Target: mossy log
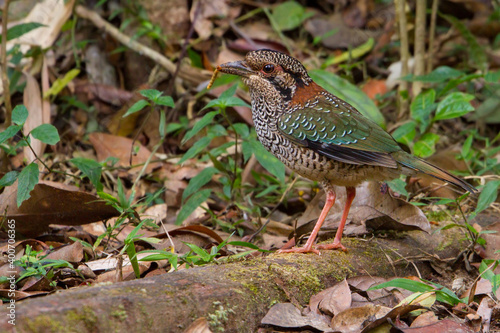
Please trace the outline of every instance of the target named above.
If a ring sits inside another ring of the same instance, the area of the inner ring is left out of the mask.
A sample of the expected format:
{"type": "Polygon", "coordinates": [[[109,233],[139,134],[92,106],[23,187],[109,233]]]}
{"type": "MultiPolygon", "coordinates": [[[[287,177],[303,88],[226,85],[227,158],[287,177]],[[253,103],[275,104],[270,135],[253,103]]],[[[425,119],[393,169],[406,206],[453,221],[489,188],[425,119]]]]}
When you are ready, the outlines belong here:
{"type": "Polygon", "coordinates": [[[263,317],[274,303],[292,300],[303,305],[308,303],[310,296],[347,277],[366,275],[389,277],[415,275],[417,268],[423,277],[428,277],[431,271],[428,261],[455,257],[465,246],[458,241],[464,236],[454,228],[432,235],[422,232],[411,232],[391,235],[391,239],[372,238],[368,240],[349,238],[343,240],[350,252],[332,251],[322,251],[321,255],[307,254],[273,254],[263,257],[182,270],[175,272],[127,282],[76,288],[47,296],[16,302],[16,327],[7,323],[7,312],[4,305],[0,312],[3,319],[0,324],[0,332],[119,332],[123,331],[148,332],[183,332],[196,318],[205,317],[213,332],[256,332],[263,317]]]}

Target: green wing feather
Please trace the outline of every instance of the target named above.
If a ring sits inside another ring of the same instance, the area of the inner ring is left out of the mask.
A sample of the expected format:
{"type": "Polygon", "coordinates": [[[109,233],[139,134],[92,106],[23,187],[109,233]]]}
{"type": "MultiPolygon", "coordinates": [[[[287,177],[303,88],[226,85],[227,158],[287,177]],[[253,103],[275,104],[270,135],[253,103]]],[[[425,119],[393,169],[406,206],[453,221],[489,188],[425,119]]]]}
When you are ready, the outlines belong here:
{"type": "Polygon", "coordinates": [[[397,168],[397,163],[391,155],[391,153],[402,150],[393,138],[379,126],[348,106],[333,103],[323,100],[311,107],[300,109],[288,114],[283,114],[278,123],[278,127],[282,134],[297,144],[315,150],[319,153],[332,159],[346,163],[357,164],[374,165],[392,168],[397,168]]]}

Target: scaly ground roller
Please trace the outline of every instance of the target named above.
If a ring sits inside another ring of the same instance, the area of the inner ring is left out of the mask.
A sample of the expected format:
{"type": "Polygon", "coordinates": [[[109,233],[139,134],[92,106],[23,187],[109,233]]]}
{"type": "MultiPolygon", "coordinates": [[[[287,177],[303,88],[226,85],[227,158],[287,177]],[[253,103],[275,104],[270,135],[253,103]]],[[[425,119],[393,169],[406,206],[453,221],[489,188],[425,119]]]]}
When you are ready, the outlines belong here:
{"type": "Polygon", "coordinates": [[[325,204],[312,233],[303,247],[280,251],[280,252],[319,253],[318,249],[346,249],[341,243],[343,230],[351,204],[356,194],[355,187],[366,180],[381,181],[397,178],[402,174],[425,173],[471,192],[477,191],[471,185],[443,170],[402,150],[393,137],[375,123],[365,117],[352,106],[319,86],[311,79],[303,65],[297,60],[283,53],[270,50],[258,50],[247,53],[245,60],[222,64],[216,69],[220,72],[242,76],[244,82],[249,88],[251,99],[253,120],[258,138],[265,148],[273,154],[288,167],[302,176],[315,181],[321,182],[327,195],[325,204]],[[347,198],[341,221],[333,243],[313,246],[314,241],[336,197],[333,185],[346,186],[347,198]]]}

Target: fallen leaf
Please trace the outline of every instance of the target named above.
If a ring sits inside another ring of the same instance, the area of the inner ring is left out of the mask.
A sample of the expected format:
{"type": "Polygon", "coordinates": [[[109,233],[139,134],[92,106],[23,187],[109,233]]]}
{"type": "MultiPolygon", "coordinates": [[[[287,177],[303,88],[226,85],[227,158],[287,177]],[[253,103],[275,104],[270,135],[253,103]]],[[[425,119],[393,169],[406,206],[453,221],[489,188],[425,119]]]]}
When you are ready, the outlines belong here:
{"type": "Polygon", "coordinates": [[[6,215],[7,219],[14,219],[16,224],[16,231],[28,237],[38,235],[46,231],[50,224],[79,225],[111,218],[120,214],[117,210],[101,201],[98,197],[87,193],[74,191],[62,190],[39,182],[31,192],[31,197],[27,200],[18,208],[16,204],[17,190],[17,186],[8,186],[0,196],[0,211],[6,211],[6,215]]]}
{"type": "Polygon", "coordinates": [[[396,327],[405,333],[441,333],[445,332],[462,333],[474,333],[474,330],[464,325],[448,319],[445,319],[433,324],[422,327],[412,327],[408,328],[402,327],[396,327]]]}
{"type": "Polygon", "coordinates": [[[313,328],[322,331],[330,331],[330,328],[321,315],[319,315],[312,311],[305,315],[302,315],[300,310],[291,303],[279,303],[272,306],[260,323],[264,325],[270,325],[276,327],[287,328],[302,329],[304,330],[313,328]]]}
{"type": "Polygon", "coordinates": [[[201,317],[197,319],[183,332],[186,333],[212,333],[212,332],[209,327],[207,319],[205,317],[201,317]]]}
{"type": "Polygon", "coordinates": [[[340,313],[334,317],[331,322],[331,329],[335,331],[339,331],[345,333],[356,332],[360,332],[363,328],[365,323],[371,320],[381,318],[385,316],[390,310],[390,308],[383,307],[381,306],[369,304],[361,307],[350,308],[340,313]]]}
{"type": "Polygon", "coordinates": [[[325,313],[331,316],[334,316],[343,311],[351,307],[351,291],[348,284],[345,279],[342,281],[337,283],[333,286],[324,290],[319,293],[312,296],[309,305],[311,310],[319,314],[325,313]]]}
{"type": "MultiPolygon", "coordinates": [[[[96,151],[98,160],[102,161],[109,157],[113,157],[118,158],[118,166],[128,167],[131,166],[130,161],[133,165],[146,163],[151,153],[148,149],[137,142],[133,145],[140,148],[136,154],[133,153],[134,149],[132,149],[133,140],[128,138],[102,133],[95,132],[90,134],[89,135],[89,139],[96,151]],[[132,160],[130,157],[132,153],[132,160]]],[[[150,173],[156,168],[161,166],[161,162],[153,162],[148,165],[145,172],[150,173]]],[[[139,173],[143,166],[142,165],[130,169],[129,172],[134,173],[139,173]]]]}
{"type": "Polygon", "coordinates": [[[83,261],[83,245],[79,242],[74,242],[71,244],[65,245],[61,247],[56,249],[52,252],[46,257],[47,259],[62,260],[67,261],[71,263],[77,263],[83,261]]]}

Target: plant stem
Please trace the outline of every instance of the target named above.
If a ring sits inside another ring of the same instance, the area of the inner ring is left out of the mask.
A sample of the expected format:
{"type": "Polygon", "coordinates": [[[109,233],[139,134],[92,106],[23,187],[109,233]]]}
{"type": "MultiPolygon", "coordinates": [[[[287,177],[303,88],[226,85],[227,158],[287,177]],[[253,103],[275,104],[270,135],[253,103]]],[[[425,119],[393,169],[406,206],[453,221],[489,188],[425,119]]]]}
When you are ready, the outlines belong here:
{"type": "MultiPolygon", "coordinates": [[[[415,48],[414,52],[415,64],[414,75],[425,75],[425,46],[426,32],[425,34],[426,26],[426,0],[417,0],[416,3],[415,33],[415,48]]],[[[412,91],[413,99],[421,93],[423,86],[423,82],[419,81],[415,81],[412,85],[412,91]]]]}
{"type": "Polygon", "coordinates": [[[8,74],[7,51],[6,47],[7,41],[7,34],[8,30],[7,26],[8,20],[8,8],[11,0],[5,0],[3,11],[2,20],[2,35],[1,52],[2,74],[3,93],[6,112],[5,123],[5,129],[11,125],[12,109],[8,74]]]}
{"type": "MultiPolygon", "coordinates": [[[[401,46],[400,47],[401,58],[402,68],[401,73],[401,77],[406,76],[409,72],[408,64],[409,56],[409,48],[407,30],[407,23],[405,10],[406,0],[395,0],[396,10],[399,29],[399,34],[401,46]]],[[[401,93],[408,90],[408,81],[400,81],[398,91],[398,104],[399,106],[398,119],[404,119],[405,114],[407,113],[409,104],[408,99],[403,97],[401,93]]]]}

